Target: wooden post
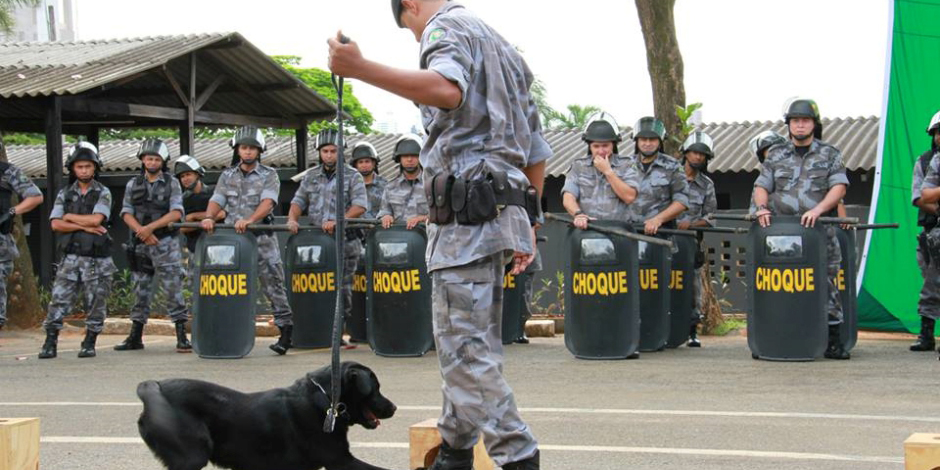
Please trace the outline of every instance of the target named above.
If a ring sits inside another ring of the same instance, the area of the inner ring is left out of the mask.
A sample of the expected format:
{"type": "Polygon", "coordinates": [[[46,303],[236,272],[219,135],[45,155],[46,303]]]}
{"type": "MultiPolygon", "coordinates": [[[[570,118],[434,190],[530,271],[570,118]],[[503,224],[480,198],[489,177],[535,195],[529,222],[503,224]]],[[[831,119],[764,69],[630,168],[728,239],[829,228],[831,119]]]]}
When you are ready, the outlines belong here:
{"type": "Polygon", "coordinates": [[[187,106],[187,121],[186,125],[188,138],[186,148],[182,147],[182,138],[180,152],[185,153],[191,156],[194,155],[195,140],[194,129],[196,107],[196,85],[197,69],[196,52],[190,53],[190,72],[189,95],[187,106]]]}
{"type": "Polygon", "coordinates": [[[62,109],[61,98],[57,96],[52,96],[46,109],[45,124],[47,165],[46,172],[46,192],[41,209],[41,216],[39,225],[41,246],[40,255],[40,281],[43,286],[50,289],[53,278],[53,264],[55,260],[56,245],[55,236],[48,221],[56,195],[62,187],[63,179],[62,109]]]}
{"type": "Polygon", "coordinates": [[[39,418],[0,418],[0,470],[39,470],[40,422],[39,418]]]}
{"type": "Polygon", "coordinates": [[[297,128],[295,132],[296,138],[296,168],[298,173],[306,170],[307,164],[308,131],[306,122],[304,121],[301,126],[297,128]]]}
{"type": "MultiPolygon", "coordinates": [[[[413,425],[409,427],[410,456],[409,469],[429,468],[436,455],[442,440],[437,429],[437,419],[431,418],[413,425]]],[[[473,470],[495,470],[495,464],[488,456],[481,436],[474,448],[474,457],[473,470]]]]}
{"type": "Polygon", "coordinates": [[[96,127],[91,127],[86,137],[88,142],[94,145],[98,149],[100,154],[101,149],[100,146],[100,128],[96,127]]]}

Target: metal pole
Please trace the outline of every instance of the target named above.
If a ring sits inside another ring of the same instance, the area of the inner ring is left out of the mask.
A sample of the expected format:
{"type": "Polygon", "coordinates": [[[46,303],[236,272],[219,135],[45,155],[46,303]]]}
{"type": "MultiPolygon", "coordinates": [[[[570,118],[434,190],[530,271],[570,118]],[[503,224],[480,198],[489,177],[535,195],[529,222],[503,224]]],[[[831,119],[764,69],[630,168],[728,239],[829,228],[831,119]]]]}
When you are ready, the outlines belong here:
{"type": "MultiPolygon", "coordinates": [[[[731,220],[752,222],[757,220],[756,216],[752,214],[711,214],[706,217],[708,218],[718,220],[731,220]]],[[[854,225],[859,224],[859,219],[852,217],[819,217],[816,222],[828,224],[849,224],[854,225]]]]}
{"type": "MultiPolygon", "coordinates": [[[[592,226],[589,222],[588,229],[609,235],[619,236],[666,247],[671,249],[674,245],[671,241],[630,232],[614,228],[596,226],[592,226]]],[[[573,225],[573,220],[569,217],[551,213],[545,213],[545,218],[549,220],[553,220],[573,225]]]]}

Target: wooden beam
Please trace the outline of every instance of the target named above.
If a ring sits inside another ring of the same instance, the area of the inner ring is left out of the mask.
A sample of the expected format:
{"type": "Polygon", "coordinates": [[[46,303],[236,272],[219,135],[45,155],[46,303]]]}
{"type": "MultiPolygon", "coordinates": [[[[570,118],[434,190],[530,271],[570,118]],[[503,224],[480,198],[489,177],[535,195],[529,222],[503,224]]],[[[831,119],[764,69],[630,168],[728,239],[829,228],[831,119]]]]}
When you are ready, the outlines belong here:
{"type": "Polygon", "coordinates": [[[183,92],[181,87],[178,82],[169,70],[165,63],[161,68],[162,73],[167,80],[170,84],[173,90],[176,94],[180,101],[183,106],[189,106],[191,102],[186,96],[183,92]]]}
{"type": "Polygon", "coordinates": [[[199,96],[196,100],[195,109],[197,111],[201,109],[213,94],[223,82],[227,79],[227,75],[219,75],[199,96]]]}
{"type": "Polygon", "coordinates": [[[41,209],[41,222],[39,226],[41,247],[40,252],[40,281],[43,286],[50,289],[53,279],[53,265],[55,261],[56,245],[55,236],[48,221],[58,190],[62,187],[63,177],[62,113],[62,97],[54,96],[49,99],[46,111],[45,125],[46,143],[46,161],[47,189],[41,209]]]}
{"type": "Polygon", "coordinates": [[[94,114],[159,119],[170,121],[185,121],[187,117],[185,109],[109,101],[105,101],[82,98],[68,98],[62,100],[62,109],[68,111],[94,114]]]}
{"type": "Polygon", "coordinates": [[[190,54],[190,69],[189,92],[189,97],[187,105],[187,111],[186,130],[188,137],[185,148],[181,146],[180,151],[190,155],[194,155],[195,123],[195,110],[197,79],[197,57],[195,51],[190,54]]]}
{"type": "Polygon", "coordinates": [[[306,122],[303,122],[302,125],[295,130],[296,144],[296,167],[298,172],[303,171],[307,166],[308,131],[306,122]]]}
{"type": "Polygon", "coordinates": [[[273,117],[265,117],[227,113],[204,111],[196,111],[195,116],[196,122],[203,124],[224,124],[236,126],[251,125],[255,125],[264,127],[283,128],[296,128],[300,126],[300,120],[289,120],[273,117]]]}

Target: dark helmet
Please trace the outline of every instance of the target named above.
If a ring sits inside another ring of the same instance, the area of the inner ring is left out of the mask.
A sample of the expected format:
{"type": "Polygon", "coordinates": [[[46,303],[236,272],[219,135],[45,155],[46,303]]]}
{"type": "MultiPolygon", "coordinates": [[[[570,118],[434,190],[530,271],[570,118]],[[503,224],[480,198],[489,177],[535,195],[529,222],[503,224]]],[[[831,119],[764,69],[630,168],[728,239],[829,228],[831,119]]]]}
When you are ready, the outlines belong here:
{"type": "Polygon", "coordinates": [[[786,143],[787,139],[774,131],[766,130],[755,136],[749,141],[749,147],[761,163],[763,163],[764,159],[763,153],[772,146],[779,144],[786,143]]]}
{"type": "Polygon", "coordinates": [[[698,152],[706,156],[706,161],[714,157],[713,151],[714,147],[713,140],[709,135],[702,131],[693,131],[683,143],[680,150],[683,155],[690,151],[698,152]]]}
{"type": "Polygon", "coordinates": [[[354,166],[357,161],[361,159],[369,158],[373,160],[376,167],[376,170],[379,163],[379,159],[375,148],[370,142],[360,141],[354,145],[351,151],[349,164],[354,166]]]}
{"type": "Polygon", "coordinates": [[[932,118],[928,127],[926,131],[929,135],[933,136],[940,128],[940,111],[938,111],[932,118]]]}
{"type": "Polygon", "coordinates": [[[102,164],[97,148],[92,143],[81,141],[71,147],[66,163],[66,167],[71,173],[73,164],[78,161],[84,160],[93,162],[96,167],[96,172],[101,170],[102,164]]]}
{"type": "Polygon", "coordinates": [[[391,0],[392,12],[396,23],[399,28],[405,28],[401,21],[402,5],[400,0],[391,0]]]}
{"type": "Polygon", "coordinates": [[[655,138],[659,139],[661,143],[665,142],[666,134],[665,124],[660,120],[654,117],[647,116],[639,119],[636,123],[633,130],[633,140],[636,141],[639,137],[650,138],[655,138]]]}
{"type": "Polygon", "coordinates": [[[601,112],[594,115],[588,120],[588,124],[586,125],[582,134],[582,140],[588,143],[595,142],[612,142],[617,143],[622,141],[617,123],[611,115],[605,112],[601,112]]]}
{"type": "Polygon", "coordinates": [[[816,139],[822,139],[822,126],[818,106],[814,100],[798,98],[790,102],[784,116],[786,124],[789,126],[791,118],[798,117],[807,117],[814,119],[814,129],[813,134],[816,139]]]}
{"type": "Polygon", "coordinates": [[[174,174],[178,176],[183,173],[191,171],[196,173],[201,177],[205,177],[205,171],[201,164],[195,158],[188,155],[181,155],[176,161],[174,167],[174,174]]]}
{"type": "Polygon", "coordinates": [[[137,153],[137,158],[140,159],[147,155],[152,155],[159,156],[165,164],[168,161],[170,156],[168,147],[162,140],[155,138],[148,138],[143,141],[140,146],[137,153]]]}
{"type": "Polygon", "coordinates": [[[322,129],[317,136],[315,144],[315,149],[319,151],[323,147],[327,145],[334,145],[339,146],[340,142],[340,136],[337,130],[333,129],[322,129]]]}
{"type": "Polygon", "coordinates": [[[393,158],[396,163],[400,163],[401,157],[407,155],[419,155],[423,146],[423,140],[418,136],[414,134],[406,134],[399,138],[394,147],[393,158]]]}
{"type": "Polygon", "coordinates": [[[258,148],[262,153],[266,151],[266,144],[264,135],[260,129],[254,126],[245,126],[238,129],[230,142],[230,146],[235,150],[240,145],[250,145],[258,148]]]}

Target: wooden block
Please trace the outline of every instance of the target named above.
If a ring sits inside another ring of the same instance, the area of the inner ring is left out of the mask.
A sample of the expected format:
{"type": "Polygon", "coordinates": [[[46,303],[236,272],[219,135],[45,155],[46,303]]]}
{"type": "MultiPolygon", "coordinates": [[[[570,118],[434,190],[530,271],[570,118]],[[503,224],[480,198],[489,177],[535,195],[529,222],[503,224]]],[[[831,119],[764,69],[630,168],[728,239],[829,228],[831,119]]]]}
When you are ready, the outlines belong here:
{"type": "Polygon", "coordinates": [[[555,337],[555,324],[553,320],[530,320],[526,322],[525,329],[526,335],[529,337],[555,337]]]}
{"type": "Polygon", "coordinates": [[[904,442],[905,456],[905,470],[936,470],[940,469],[940,434],[924,433],[914,433],[904,442]]]}
{"type": "MultiPolygon", "coordinates": [[[[437,428],[437,419],[433,418],[412,425],[409,429],[410,469],[428,468],[432,463],[442,441],[437,428]]],[[[474,470],[495,470],[495,465],[486,452],[482,436],[474,447],[474,470]]]]}
{"type": "Polygon", "coordinates": [[[0,470],[39,470],[40,422],[39,418],[0,418],[0,470]]]}

